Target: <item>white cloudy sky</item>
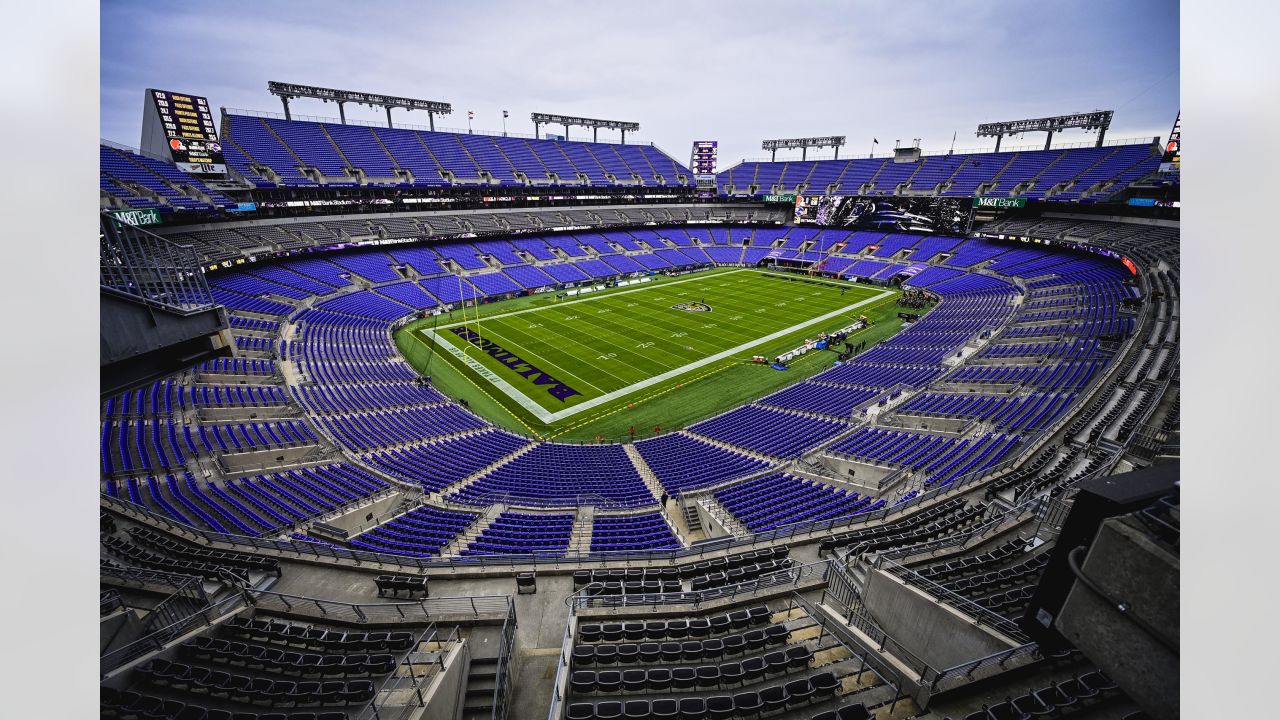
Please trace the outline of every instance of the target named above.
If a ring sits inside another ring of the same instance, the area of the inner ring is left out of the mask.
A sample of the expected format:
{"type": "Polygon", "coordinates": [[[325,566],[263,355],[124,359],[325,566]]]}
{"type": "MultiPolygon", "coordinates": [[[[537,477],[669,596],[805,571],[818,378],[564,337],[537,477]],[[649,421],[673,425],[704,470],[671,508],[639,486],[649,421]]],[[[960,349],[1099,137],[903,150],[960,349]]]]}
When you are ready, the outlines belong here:
{"type": "MultiPolygon", "coordinates": [[[[849,138],[844,154],[865,154],[875,136],[882,151],[918,136],[926,149],[946,149],[957,131],[956,149],[991,146],[972,134],[979,123],[1114,108],[1113,138],[1166,136],[1179,109],[1178,3],[1162,0],[1011,2],[874,0],[810,3],[669,1],[631,3],[570,1],[300,2],[211,1],[178,4],[120,0],[101,3],[101,137],[134,146],[139,142],[143,89],[153,87],[204,95],[216,106],[280,112],[280,102],[265,91],[268,79],[452,102],[455,112],[439,126],[465,127],[467,110],[476,111],[475,129],[500,130],[502,109],[510,110],[509,130],[531,134],[530,111],[638,121],[637,140],[655,143],[685,161],[694,139],[719,139],[722,168],[743,157],[760,157],[764,138],[843,134],[849,138]]],[[[294,113],[337,117],[336,106],[295,100],[294,113]]],[[[381,119],[381,111],[348,106],[348,118],[381,119]]],[[[426,125],[426,115],[396,112],[395,120],[426,125]]],[[[1042,136],[1006,141],[1006,146],[1044,142],[1042,136]]],[[[1062,140],[1089,140],[1082,132],[1062,140]]]]}

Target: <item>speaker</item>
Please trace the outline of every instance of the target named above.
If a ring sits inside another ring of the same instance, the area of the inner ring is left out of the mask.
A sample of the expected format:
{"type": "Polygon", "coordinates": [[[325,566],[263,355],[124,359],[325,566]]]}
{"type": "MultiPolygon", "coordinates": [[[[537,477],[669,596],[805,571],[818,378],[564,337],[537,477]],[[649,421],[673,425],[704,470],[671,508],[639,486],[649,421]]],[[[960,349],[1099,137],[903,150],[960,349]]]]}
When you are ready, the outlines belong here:
{"type": "Polygon", "coordinates": [[[1076,580],[1066,557],[1079,546],[1090,547],[1104,519],[1141,510],[1172,491],[1179,479],[1179,463],[1168,463],[1126,473],[1083,481],[1067,516],[1035,593],[1019,624],[1032,639],[1048,649],[1067,647],[1068,643],[1054,627],[1054,622],[1076,580]]]}

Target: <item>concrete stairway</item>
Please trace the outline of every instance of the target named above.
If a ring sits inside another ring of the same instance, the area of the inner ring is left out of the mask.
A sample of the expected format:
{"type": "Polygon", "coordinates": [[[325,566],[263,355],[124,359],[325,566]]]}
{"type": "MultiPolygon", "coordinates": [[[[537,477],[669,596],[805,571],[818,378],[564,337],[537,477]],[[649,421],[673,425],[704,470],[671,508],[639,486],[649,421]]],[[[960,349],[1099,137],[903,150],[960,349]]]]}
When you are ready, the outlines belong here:
{"type": "Polygon", "coordinates": [[[442,497],[447,496],[485,475],[510,462],[536,447],[538,443],[530,443],[471,474],[439,490],[437,494],[442,497]]]}
{"type": "Polygon", "coordinates": [[[487,720],[494,715],[493,699],[497,681],[497,658],[480,658],[472,657],[465,686],[466,690],[464,705],[462,709],[462,720],[487,720]]]}
{"type": "Polygon", "coordinates": [[[728,443],[723,442],[685,429],[684,433],[698,440],[724,449],[733,451],[760,460],[773,464],[779,463],[778,459],[763,454],[752,450],[728,443]]]}
{"type": "Polygon", "coordinates": [[[309,167],[309,164],[301,158],[298,154],[263,118],[257,118],[263,127],[272,137],[276,139],[278,143],[296,159],[300,167],[309,167]]]}
{"type": "Polygon", "coordinates": [[[587,505],[578,507],[576,518],[570,534],[569,550],[584,553],[589,553],[591,548],[595,510],[594,506],[587,505]]]}
{"type": "Polygon", "coordinates": [[[440,549],[440,556],[458,556],[475,539],[481,535],[506,508],[505,504],[498,503],[488,506],[485,510],[476,520],[451,541],[440,549]]]}
{"type": "MultiPolygon", "coordinates": [[[[640,476],[655,499],[660,499],[666,491],[661,484],[652,470],[633,444],[623,444],[624,449],[640,476]]],[[[667,503],[660,508],[661,515],[678,539],[684,543],[688,543],[700,538],[691,537],[691,531],[684,519],[675,500],[669,497],[667,503]]]]}
{"type": "Polygon", "coordinates": [[[706,512],[718,522],[723,525],[726,530],[735,536],[742,537],[751,535],[751,531],[742,523],[710,493],[697,498],[697,503],[703,507],[706,512]]]}
{"type": "Polygon", "coordinates": [[[665,492],[656,475],[633,444],[628,443],[623,445],[624,450],[642,479],[653,496],[655,500],[661,497],[665,492]]]}

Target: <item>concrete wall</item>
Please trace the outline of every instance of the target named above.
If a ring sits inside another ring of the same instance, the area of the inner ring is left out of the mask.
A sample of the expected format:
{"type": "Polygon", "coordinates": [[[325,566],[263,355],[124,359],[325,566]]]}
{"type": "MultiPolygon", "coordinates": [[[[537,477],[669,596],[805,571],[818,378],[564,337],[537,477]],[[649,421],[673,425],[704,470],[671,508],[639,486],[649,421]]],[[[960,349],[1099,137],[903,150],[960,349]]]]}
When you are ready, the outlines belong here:
{"type": "Polygon", "coordinates": [[[882,467],[876,465],[839,458],[824,454],[818,456],[818,462],[832,471],[835,475],[848,484],[873,492],[878,491],[880,483],[884,478],[896,472],[897,469],[882,467]]]}
{"type": "Polygon", "coordinates": [[[918,657],[936,669],[946,669],[973,659],[984,657],[1015,646],[983,628],[977,626],[968,618],[882,570],[870,572],[862,601],[885,632],[918,657]]]}
{"type": "Polygon", "coordinates": [[[224,454],[219,457],[219,462],[228,472],[251,472],[280,466],[302,460],[306,456],[317,449],[318,445],[304,445],[285,448],[271,448],[260,450],[224,454]]]}
{"type": "Polygon", "coordinates": [[[284,418],[295,417],[296,411],[292,406],[286,405],[275,406],[225,407],[203,407],[198,409],[197,416],[202,421],[213,422],[236,421],[253,421],[263,419],[284,418]]]}
{"type": "Polygon", "coordinates": [[[435,677],[424,692],[425,707],[416,717],[433,720],[460,720],[465,705],[466,687],[471,658],[471,651],[468,641],[457,645],[445,658],[444,671],[435,677]]]}
{"type": "Polygon", "coordinates": [[[400,504],[405,496],[401,491],[395,491],[391,495],[372,504],[355,508],[343,515],[326,521],[326,524],[346,530],[353,535],[358,533],[368,522],[365,518],[371,513],[377,518],[400,504]]]}
{"type": "Polygon", "coordinates": [[[731,535],[732,533],[700,503],[696,502],[692,504],[696,510],[702,530],[706,539],[731,535]]]}
{"type": "Polygon", "coordinates": [[[1130,517],[1106,519],[1102,524],[1080,570],[1112,598],[1130,605],[1127,615],[1077,580],[1055,622],[1057,629],[1121,686],[1147,713],[1160,720],[1171,720],[1180,716],[1179,687],[1179,655],[1175,649],[1179,641],[1179,605],[1180,558],[1158,544],[1130,517]],[[1165,644],[1145,632],[1130,615],[1162,634],[1165,644]]]}
{"type": "Polygon", "coordinates": [[[969,426],[974,424],[973,418],[951,418],[933,417],[918,415],[898,415],[893,418],[894,425],[881,425],[886,429],[908,429],[923,430],[941,434],[961,433],[969,426]]]}

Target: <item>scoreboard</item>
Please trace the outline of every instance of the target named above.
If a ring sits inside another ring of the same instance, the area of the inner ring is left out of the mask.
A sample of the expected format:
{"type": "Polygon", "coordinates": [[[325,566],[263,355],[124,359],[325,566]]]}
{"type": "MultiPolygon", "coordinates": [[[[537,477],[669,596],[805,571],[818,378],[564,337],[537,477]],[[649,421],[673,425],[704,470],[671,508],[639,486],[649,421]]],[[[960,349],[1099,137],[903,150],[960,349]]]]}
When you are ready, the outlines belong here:
{"type": "Polygon", "coordinates": [[[153,156],[168,157],[183,171],[195,173],[226,173],[224,156],[207,98],[198,96],[148,88],[144,111],[142,150],[153,156]]]}
{"type": "Polygon", "coordinates": [[[1167,142],[1160,167],[1160,172],[1177,172],[1180,168],[1180,136],[1181,132],[1180,121],[1180,111],[1179,111],[1167,142]]]}
{"type": "Polygon", "coordinates": [[[715,174],[717,163],[718,141],[710,140],[706,141],[693,141],[690,166],[695,175],[704,174],[715,174]]]}

